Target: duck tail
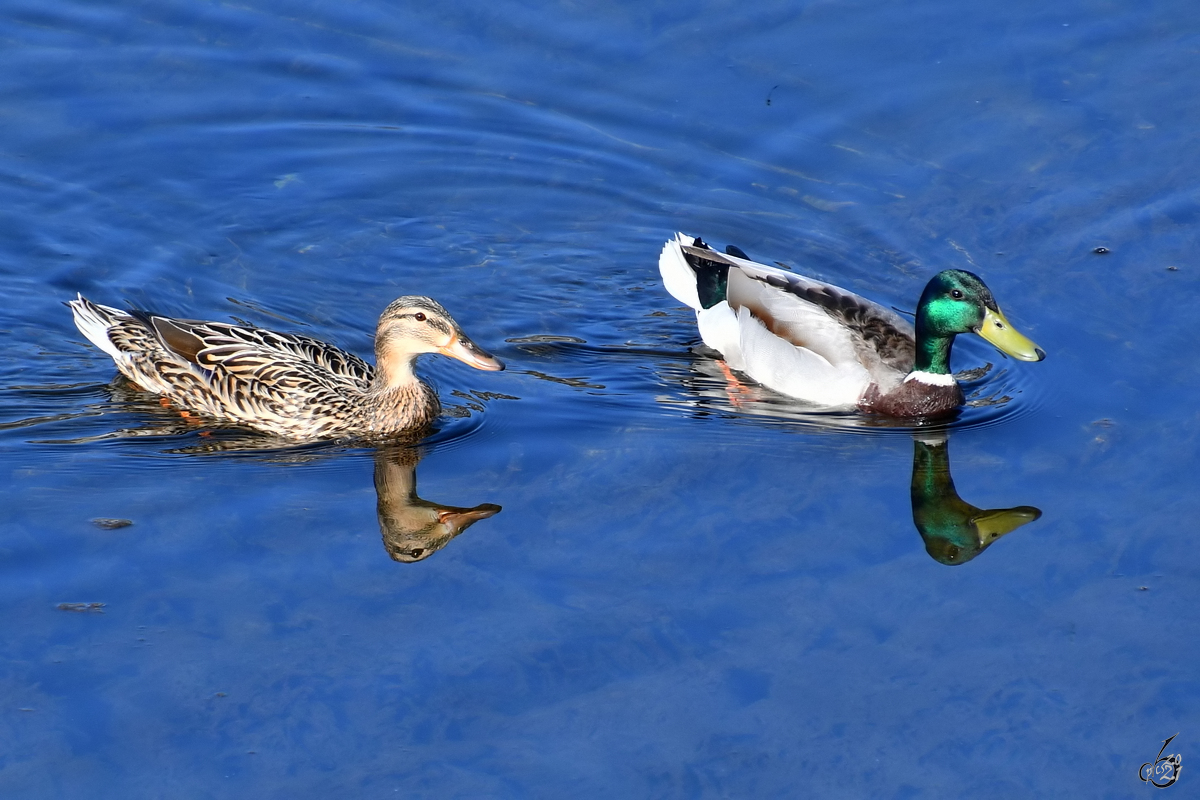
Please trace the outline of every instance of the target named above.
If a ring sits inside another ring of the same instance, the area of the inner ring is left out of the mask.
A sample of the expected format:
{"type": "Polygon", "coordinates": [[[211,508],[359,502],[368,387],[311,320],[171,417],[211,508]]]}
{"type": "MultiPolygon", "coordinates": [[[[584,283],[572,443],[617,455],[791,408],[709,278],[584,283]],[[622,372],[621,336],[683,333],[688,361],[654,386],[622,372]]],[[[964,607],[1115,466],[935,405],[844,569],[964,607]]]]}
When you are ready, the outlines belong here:
{"type": "Polygon", "coordinates": [[[77,299],[64,303],[71,309],[76,326],[85,337],[96,346],[115,360],[120,361],[123,355],[108,336],[109,329],[122,320],[130,318],[128,314],[117,309],[93,303],[77,293],[77,299]]]}
{"type": "Polygon", "coordinates": [[[667,242],[660,255],[659,268],[665,286],[671,295],[698,311],[710,308],[727,299],[727,288],[729,263],[722,258],[711,260],[684,251],[683,247],[710,249],[702,240],[678,233],[674,239],[667,242]]]}
{"type": "Polygon", "coordinates": [[[697,275],[690,265],[682,247],[694,245],[695,239],[678,232],[675,237],[664,244],[659,259],[659,269],[664,286],[671,295],[681,302],[696,310],[703,309],[697,290],[697,275]]]}

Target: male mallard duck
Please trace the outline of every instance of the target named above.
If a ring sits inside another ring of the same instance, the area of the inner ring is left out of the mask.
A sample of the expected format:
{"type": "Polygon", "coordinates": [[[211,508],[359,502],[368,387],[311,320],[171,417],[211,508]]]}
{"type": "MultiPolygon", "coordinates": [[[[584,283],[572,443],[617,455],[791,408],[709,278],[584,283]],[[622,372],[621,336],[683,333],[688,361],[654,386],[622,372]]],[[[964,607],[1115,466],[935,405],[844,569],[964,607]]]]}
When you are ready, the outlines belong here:
{"type": "Polygon", "coordinates": [[[182,320],[136,311],[127,312],[93,303],[80,295],[68,304],[80,331],[115,362],[121,373],[138,385],[187,410],[292,439],[310,439],[355,436],[386,437],[423,428],[435,419],[441,408],[436,392],[413,373],[414,362],[418,354],[438,352],[484,370],[503,370],[503,364],[473,343],[442,306],[428,297],[406,296],[393,301],[382,313],[375,334],[376,368],[354,355],[313,338],[224,323],[182,320]]]}
{"type": "Polygon", "coordinates": [[[964,403],[964,396],[949,369],[953,338],[960,333],[975,332],[1004,352],[1022,361],[1041,361],[1046,354],[1007,322],[986,285],[974,273],[949,269],[934,276],[924,290],[916,310],[916,328],[893,311],[833,285],[748,260],[741,251],[730,246],[726,255],[715,252],[699,239],[679,234],[663,248],[658,265],[667,291],[695,310],[702,341],[722,354],[729,367],[782,394],[830,408],[850,408],[895,417],[926,417],[946,414],[964,403]]]}

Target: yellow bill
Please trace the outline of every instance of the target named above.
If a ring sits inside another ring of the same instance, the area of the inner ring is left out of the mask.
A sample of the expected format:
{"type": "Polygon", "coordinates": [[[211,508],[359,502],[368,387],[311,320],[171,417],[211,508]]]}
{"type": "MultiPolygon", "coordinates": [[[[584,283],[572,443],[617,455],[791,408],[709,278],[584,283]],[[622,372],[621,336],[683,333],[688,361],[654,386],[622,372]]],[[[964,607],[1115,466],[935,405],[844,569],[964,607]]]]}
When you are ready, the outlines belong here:
{"type": "Polygon", "coordinates": [[[985,510],[971,518],[971,523],[976,530],[980,544],[986,546],[996,539],[1022,526],[1038,519],[1041,515],[1041,511],[1035,507],[1027,506],[1021,506],[1013,508],[985,510]]]}
{"type": "Polygon", "coordinates": [[[1042,361],[1045,357],[1045,352],[1034,343],[1011,326],[1000,311],[986,308],[983,324],[975,331],[983,338],[1005,353],[1019,360],[1026,361],[1042,361]]]}

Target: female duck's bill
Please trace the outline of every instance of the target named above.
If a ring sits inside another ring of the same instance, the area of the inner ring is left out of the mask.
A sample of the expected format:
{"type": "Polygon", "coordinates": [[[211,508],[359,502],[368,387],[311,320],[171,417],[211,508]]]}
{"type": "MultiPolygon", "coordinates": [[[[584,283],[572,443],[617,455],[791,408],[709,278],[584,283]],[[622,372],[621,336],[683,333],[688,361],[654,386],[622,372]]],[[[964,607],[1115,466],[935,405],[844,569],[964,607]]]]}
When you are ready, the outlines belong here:
{"type": "Polygon", "coordinates": [[[491,371],[500,371],[506,368],[501,361],[484,350],[464,334],[461,330],[457,330],[449,343],[437,349],[440,354],[459,360],[477,369],[491,371]]]}

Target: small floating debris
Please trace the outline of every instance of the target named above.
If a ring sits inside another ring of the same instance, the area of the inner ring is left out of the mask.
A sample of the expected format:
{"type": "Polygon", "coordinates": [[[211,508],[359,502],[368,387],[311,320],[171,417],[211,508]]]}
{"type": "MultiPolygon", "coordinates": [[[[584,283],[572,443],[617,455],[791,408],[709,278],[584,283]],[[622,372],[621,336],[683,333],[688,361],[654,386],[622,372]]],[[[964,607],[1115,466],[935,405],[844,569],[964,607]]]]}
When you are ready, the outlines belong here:
{"type": "Polygon", "coordinates": [[[1105,255],[1111,252],[1109,248],[1103,246],[1099,246],[1094,248],[1092,252],[1098,255],[1105,255]]]}
{"type": "Polygon", "coordinates": [[[92,524],[99,528],[106,530],[115,530],[133,525],[133,521],[128,519],[116,518],[95,518],[91,520],[92,524]]]}
{"type": "Polygon", "coordinates": [[[1178,271],[1178,267],[1173,265],[1171,266],[1167,266],[1166,269],[1168,271],[1178,271]]]}
{"type": "Polygon", "coordinates": [[[61,603],[57,605],[57,609],[62,611],[81,612],[89,612],[104,613],[103,609],[107,606],[101,602],[93,602],[87,603],[79,602],[77,603],[61,603]]]}

